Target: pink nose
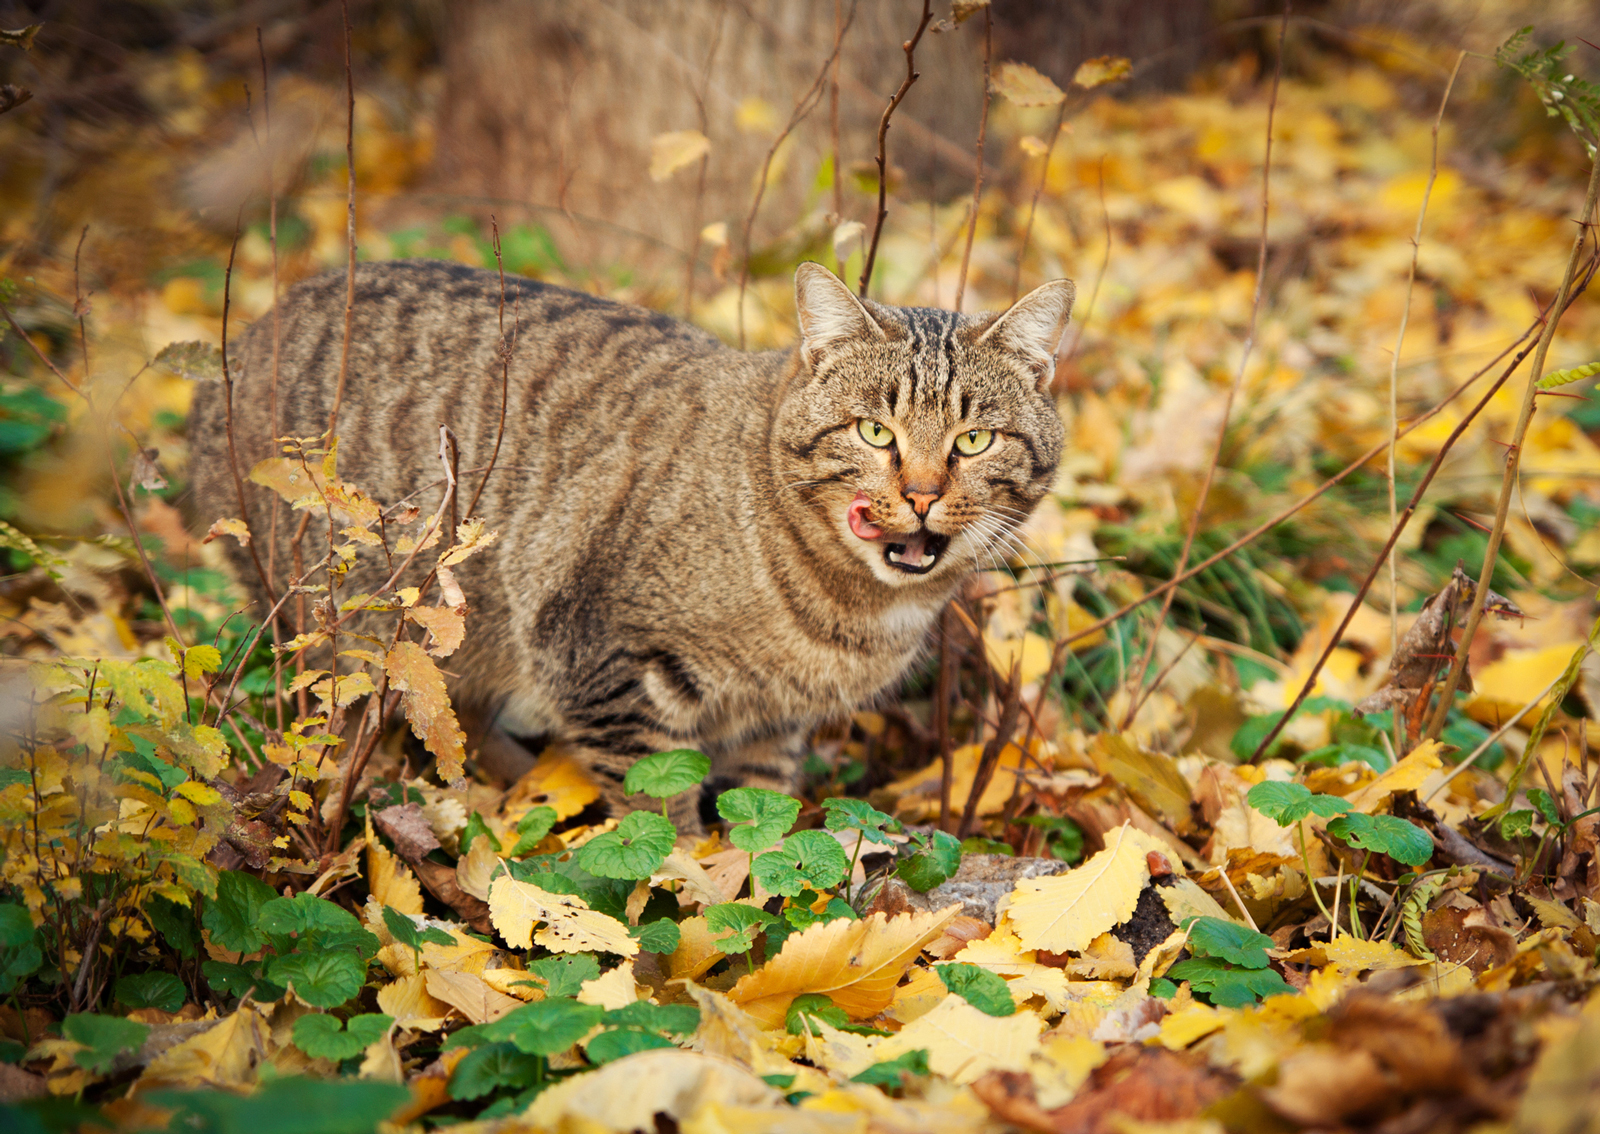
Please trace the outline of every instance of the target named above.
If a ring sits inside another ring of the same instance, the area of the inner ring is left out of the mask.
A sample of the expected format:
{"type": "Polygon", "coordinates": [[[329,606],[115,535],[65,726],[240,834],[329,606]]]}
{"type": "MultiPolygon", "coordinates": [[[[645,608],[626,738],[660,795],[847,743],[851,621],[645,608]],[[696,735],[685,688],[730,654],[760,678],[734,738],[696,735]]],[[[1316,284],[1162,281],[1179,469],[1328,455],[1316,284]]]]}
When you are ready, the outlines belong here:
{"type": "Polygon", "coordinates": [[[926,516],[933,503],[939,499],[941,494],[937,493],[925,493],[909,491],[904,494],[907,500],[911,502],[914,512],[919,516],[926,516]]]}

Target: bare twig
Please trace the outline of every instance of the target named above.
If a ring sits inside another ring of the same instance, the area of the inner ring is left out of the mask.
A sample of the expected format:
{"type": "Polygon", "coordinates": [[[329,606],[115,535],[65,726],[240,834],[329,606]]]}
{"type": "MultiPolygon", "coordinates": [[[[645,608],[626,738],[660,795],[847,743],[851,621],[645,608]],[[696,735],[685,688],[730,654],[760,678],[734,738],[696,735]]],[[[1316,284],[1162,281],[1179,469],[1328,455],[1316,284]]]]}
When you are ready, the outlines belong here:
{"type": "MultiPolygon", "coordinates": [[[[1281,78],[1284,47],[1291,5],[1286,0],[1280,25],[1273,79],[1267,114],[1265,154],[1263,163],[1261,220],[1253,304],[1238,367],[1224,402],[1215,445],[1190,520],[1174,573],[1181,574],[1187,565],[1224,449],[1232,406],[1242,385],[1255,342],[1260,310],[1264,295],[1268,242],[1268,223],[1270,208],[1270,173],[1275,115],[1281,78]]],[[[1121,725],[1126,730],[1142,701],[1140,693],[1153,658],[1160,630],[1165,624],[1176,595],[1176,589],[1168,591],[1156,619],[1141,663],[1134,672],[1129,695],[1129,709],[1121,725]]]]}
{"type": "Polygon", "coordinates": [[[349,0],[340,0],[344,34],[344,61],[347,92],[347,121],[346,144],[347,168],[347,292],[339,377],[329,418],[327,437],[330,445],[336,435],[338,418],[347,382],[353,322],[353,310],[355,297],[357,252],[356,239],[356,181],[353,142],[354,103],[351,45],[352,34],[349,11],[349,0]]]}
{"type": "Polygon", "coordinates": [[[951,612],[947,609],[941,613],[939,642],[940,664],[937,682],[934,727],[939,749],[941,764],[939,829],[950,831],[950,807],[953,782],[953,739],[951,735],[951,703],[954,695],[957,673],[957,663],[952,638],[954,627],[951,612]]]}
{"type": "Polygon", "coordinates": [[[1549,346],[1577,277],[1583,247],[1588,237],[1600,190],[1600,157],[1592,165],[1583,209],[1558,294],[1537,346],[1510,446],[1507,450],[1502,484],[1474,600],[1463,629],[1462,637],[1425,735],[1429,739],[1437,738],[1442,730],[1464,670],[1472,640],[1481,621],[1484,607],[1482,598],[1489,590],[1507,520],[1511,498],[1516,484],[1523,443],[1536,406],[1536,396],[1549,346]]]}
{"type": "MultiPolygon", "coordinates": [[[[230,471],[235,486],[240,518],[248,531],[252,531],[249,507],[244,489],[237,449],[234,416],[234,389],[231,366],[228,357],[228,330],[231,305],[231,279],[240,234],[237,220],[224,277],[223,302],[221,325],[221,353],[224,394],[225,429],[230,471]]],[[[245,544],[269,602],[276,603],[275,587],[267,569],[262,563],[257,548],[258,540],[250,537],[245,544]]]]}
{"type": "MultiPolygon", "coordinates": [[[[1386,467],[1389,525],[1392,531],[1397,522],[1396,465],[1397,444],[1393,441],[1399,428],[1398,405],[1398,376],[1400,357],[1408,326],[1410,304],[1417,272],[1423,226],[1438,169],[1439,133],[1445,109],[1466,52],[1460,51],[1447,82],[1432,129],[1430,170],[1412,238],[1413,249],[1396,341],[1392,355],[1389,378],[1389,408],[1391,443],[1388,450],[1386,467]]],[[[1388,557],[1391,657],[1397,656],[1399,647],[1397,556],[1392,546],[1388,557]]],[[[1400,713],[1393,715],[1395,756],[1403,756],[1404,727],[1400,713]]]]}
{"type": "Polygon", "coordinates": [[[1471,754],[1457,764],[1423,800],[1423,805],[1428,803],[1446,789],[1453,779],[1471,767],[1512,728],[1516,726],[1528,713],[1532,712],[1565,676],[1564,672],[1558,674],[1521,709],[1513,713],[1508,720],[1475,748],[1471,754]]]}
{"type": "Polygon", "coordinates": [[[878,203],[872,238],[865,258],[857,292],[863,297],[867,295],[883,226],[887,215],[887,169],[886,148],[887,134],[892,116],[912,86],[920,76],[915,67],[915,50],[932,18],[931,0],[923,0],[922,13],[914,35],[902,45],[906,58],[906,76],[884,110],[877,131],[876,163],[878,174],[878,203]]]}
{"type": "MultiPolygon", "coordinates": [[[[684,297],[684,319],[692,319],[697,264],[701,239],[701,227],[710,149],[699,160],[696,189],[689,225],[689,252],[686,262],[684,297]]],[[[707,50],[698,85],[690,90],[695,101],[701,134],[708,135],[709,123],[705,107],[705,96],[711,76],[713,61],[719,48],[728,6],[726,0],[719,8],[711,42],[707,50]]]]}
{"type": "Polygon", "coordinates": [[[469,521],[475,514],[477,506],[496,464],[504,437],[509,387],[509,361],[514,351],[520,320],[520,297],[517,311],[514,315],[512,336],[508,343],[505,333],[504,320],[506,290],[502,251],[497,222],[491,214],[492,244],[499,276],[500,292],[497,313],[502,379],[500,410],[494,447],[488,465],[485,469],[466,511],[469,521]]]}
{"type": "MultiPolygon", "coordinates": [[[[1049,168],[1057,142],[1063,132],[1070,99],[1064,97],[1049,141],[1047,145],[1039,175],[1031,200],[1022,238],[1015,258],[1012,298],[1013,303],[1020,295],[1020,286],[1022,267],[1031,239],[1031,234],[1039,200],[1046,183],[1049,168]]],[[[1103,158],[1101,168],[1102,200],[1103,202],[1103,158]]],[[[1109,229],[1106,246],[1109,250],[1109,229]]]]}
{"type": "Polygon", "coordinates": [[[856,4],[853,0],[848,16],[836,29],[836,36],[830,53],[812,83],[796,102],[788,120],[767,151],[761,168],[752,202],[743,227],[737,307],[738,341],[741,351],[746,346],[744,300],[748,284],[752,231],[767,185],[771,167],[780,146],[821,101],[824,87],[838,57],[843,37],[854,18],[856,4]]]}
{"type": "Polygon", "coordinates": [[[984,26],[982,82],[983,88],[980,121],[975,149],[977,167],[966,237],[955,298],[951,309],[959,313],[962,306],[977,223],[983,180],[987,120],[992,93],[990,89],[990,77],[992,42],[992,23],[991,6],[985,5],[983,10],[984,26]]]}
{"type": "MultiPolygon", "coordinates": [[[[839,76],[840,56],[835,53],[830,81],[830,132],[832,163],[833,224],[837,226],[843,220],[843,205],[842,156],[840,142],[840,83],[839,76]]],[[[843,0],[835,0],[836,39],[842,39],[843,29],[843,0]]],[[[843,275],[843,262],[836,264],[838,274],[843,275]]]]}
{"type": "Polygon", "coordinates": [[[1000,690],[1002,697],[1000,715],[995,733],[986,743],[981,753],[967,797],[957,835],[964,840],[970,835],[976,821],[979,803],[991,781],[1005,749],[1015,734],[1021,707],[1021,660],[1019,655],[1000,690]]]}
{"type": "MultiPolygon", "coordinates": [[[[1472,422],[1531,352],[1533,348],[1523,348],[1446,439],[1414,491],[1411,498],[1365,578],[1354,596],[1345,616],[1335,630],[1291,705],[1260,743],[1251,758],[1251,762],[1259,759],[1310,694],[1325,664],[1359,609],[1383,565],[1390,550],[1397,542],[1447,455],[1472,422]]],[[[1558,317],[1554,306],[1544,315],[1547,321],[1558,317]]],[[[1591,261],[1588,275],[1592,276],[1600,261],[1591,261]]],[[[1474,600],[1473,609],[1481,611],[1481,601],[1474,600]]]]}

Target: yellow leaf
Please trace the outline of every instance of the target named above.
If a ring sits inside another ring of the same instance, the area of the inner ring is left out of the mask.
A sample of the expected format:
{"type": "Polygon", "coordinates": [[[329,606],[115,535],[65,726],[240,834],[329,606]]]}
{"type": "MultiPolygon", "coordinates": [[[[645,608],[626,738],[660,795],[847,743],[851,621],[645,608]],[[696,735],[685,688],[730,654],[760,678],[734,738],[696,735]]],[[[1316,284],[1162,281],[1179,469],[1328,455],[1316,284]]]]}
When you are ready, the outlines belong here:
{"type": "Polygon", "coordinates": [[[1034,951],[1022,949],[1020,939],[1013,933],[1003,927],[984,938],[971,941],[950,960],[954,963],[968,963],[977,965],[1006,979],[1014,998],[1020,1002],[1036,997],[1042,998],[1053,1012],[1062,1012],[1074,998],[1071,983],[1062,969],[1036,963],[1034,951]]]}
{"type": "Polygon", "coordinates": [[[1020,662],[1021,682],[1026,685],[1037,681],[1047,673],[1050,667],[1052,650],[1050,644],[1039,634],[1026,632],[1019,638],[1000,639],[984,633],[985,650],[991,666],[998,673],[1009,674],[1014,666],[1020,662]]]}
{"type": "Polygon", "coordinates": [[[878,1045],[878,1039],[842,1031],[814,1018],[803,1017],[807,1026],[805,1036],[805,1057],[814,1065],[844,1078],[852,1077],[878,1061],[875,1050],[878,1045]]]}
{"type": "Polygon", "coordinates": [[[257,1066],[268,1059],[270,1051],[270,1031],[265,1020],[253,1007],[246,1004],[208,1029],[163,1052],[147,1066],[138,1084],[141,1090],[158,1086],[191,1087],[206,1085],[229,1087],[249,1086],[255,1082],[257,1066]]]}
{"type": "Polygon", "coordinates": [[[214,806],[222,802],[222,796],[216,789],[207,784],[191,780],[178,785],[175,791],[199,806],[214,806]]]}
{"type": "MultiPolygon", "coordinates": [[[[889,784],[885,790],[894,801],[895,814],[910,819],[927,819],[937,814],[940,804],[941,766],[936,762],[923,770],[889,784]]],[[[981,816],[1001,813],[1012,794],[1016,781],[1014,773],[1022,764],[1022,751],[1014,744],[1010,744],[1002,751],[998,765],[988,787],[980,798],[977,813],[981,816]]],[[[964,805],[974,783],[982,749],[982,745],[964,745],[953,752],[952,808],[959,811],[964,805]]]]}
{"type": "Polygon", "coordinates": [[[303,466],[300,461],[285,457],[265,459],[253,467],[248,477],[250,481],[274,491],[296,509],[321,506],[323,502],[323,487],[325,480],[315,466],[303,466]]]}
{"type": "Polygon", "coordinates": [[[944,925],[961,911],[959,903],[935,912],[915,912],[888,918],[882,911],[860,920],[838,919],[790,935],[779,953],[754,973],[743,976],[727,995],[766,1027],[781,1027],[792,999],[803,993],[824,993],[854,1018],[868,1018],[882,1011],[893,1001],[894,989],[923,946],[938,936],[944,925]]]}
{"type": "Polygon", "coordinates": [[[521,1118],[521,1124],[534,1129],[571,1133],[659,1129],[657,1114],[667,1114],[679,1128],[695,1128],[695,1115],[710,1107],[722,1105],[776,1107],[783,1097],[759,1077],[730,1060],[673,1048],[646,1051],[608,1064],[596,1070],[570,1077],[543,1091],[521,1118]]]}
{"type": "Polygon", "coordinates": [[[402,706],[413,732],[436,757],[439,777],[448,784],[462,776],[465,738],[450,704],[443,675],[418,644],[403,641],[396,644],[385,657],[384,666],[393,687],[404,694],[402,706]]]}
{"type": "Polygon", "coordinates": [[[421,974],[428,995],[453,1007],[475,1025],[499,1018],[520,1005],[520,1001],[493,989],[480,977],[471,973],[440,970],[429,968],[421,974]]]}
{"type": "Polygon", "coordinates": [[[659,887],[667,881],[676,881],[682,884],[678,892],[680,905],[684,904],[684,899],[706,905],[717,904],[727,900],[705,869],[684,850],[676,846],[649,880],[650,887],[659,887]]]}
{"type": "MultiPolygon", "coordinates": [[[[1581,641],[1573,640],[1540,649],[1510,649],[1498,660],[1472,673],[1477,691],[1462,708],[1466,714],[1491,728],[1499,728],[1565,671],[1575,651],[1583,646],[1581,641]]],[[[1530,725],[1549,703],[1549,694],[1522,718],[1524,726],[1530,725]]]]}
{"type": "Polygon", "coordinates": [[[1426,741],[1371,782],[1346,797],[1347,802],[1358,811],[1370,813],[1387,802],[1393,794],[1403,791],[1415,791],[1434,773],[1441,769],[1442,763],[1439,753],[1441,746],[1438,741],[1426,741]]]}
{"type": "Polygon", "coordinates": [[[600,790],[583,769],[558,743],[546,748],[533,767],[520,778],[508,794],[504,808],[505,821],[511,826],[535,806],[549,806],[555,811],[558,821],[569,818],[599,798],[600,790]]]}
{"type": "Polygon", "coordinates": [[[653,181],[664,181],[677,171],[697,161],[709,153],[711,141],[697,129],[659,134],[652,139],[649,175],[653,181]]]}
{"type": "Polygon", "coordinates": [[[394,1029],[392,1025],[384,1035],[367,1047],[358,1073],[360,1078],[402,1084],[405,1080],[404,1070],[399,1053],[394,1043],[394,1029]]]}
{"type": "Polygon", "coordinates": [[[446,657],[453,653],[463,641],[465,631],[464,614],[448,606],[435,607],[413,606],[405,610],[406,619],[424,627],[431,634],[427,652],[436,657],[446,657]]]}
{"type": "Polygon", "coordinates": [[[1348,935],[1342,935],[1321,947],[1329,962],[1350,971],[1382,971],[1416,966],[1425,963],[1392,943],[1372,940],[1361,940],[1348,935]]]}
{"type": "Polygon", "coordinates": [[[1126,823],[1108,834],[1106,848],[1075,869],[1061,875],[1021,880],[1016,886],[1002,916],[1014,930],[1025,948],[1080,952],[1096,937],[1131,917],[1140,893],[1150,877],[1146,856],[1149,851],[1164,851],[1155,841],[1126,823]]]}
{"type": "Polygon", "coordinates": [[[1027,64],[1015,62],[1004,62],[996,68],[991,84],[991,90],[1019,107],[1057,106],[1065,96],[1052,80],[1027,64]]]}
{"type": "Polygon", "coordinates": [[[740,102],[735,113],[735,125],[744,133],[770,133],[778,130],[780,123],[777,110],[767,101],[756,96],[749,96],[740,102]]]}
{"type": "Polygon", "coordinates": [[[201,542],[208,543],[215,539],[225,535],[234,537],[243,546],[249,546],[251,539],[251,532],[243,520],[235,518],[224,518],[214,522],[201,542]]]}
{"type": "Polygon", "coordinates": [[[680,941],[677,950],[667,958],[667,968],[672,979],[696,980],[725,956],[711,936],[704,916],[686,918],[679,923],[680,941]]]}
{"type": "Polygon", "coordinates": [[[694,1050],[710,1055],[732,1059],[762,1074],[793,1074],[796,1067],[774,1049],[780,1034],[763,1029],[755,1019],[734,1004],[724,994],[699,986],[688,980],[685,984],[687,992],[701,1010],[700,1022],[690,1042],[694,1050]]]}
{"type": "Polygon", "coordinates": [[[369,818],[366,846],[366,869],[369,892],[382,906],[390,906],[402,914],[419,915],[424,912],[420,885],[413,872],[372,835],[369,818]]]}
{"type": "Polygon", "coordinates": [[[1045,1023],[1040,1016],[1023,1008],[1007,1018],[989,1016],[957,996],[949,995],[939,1005],[876,1046],[876,1060],[886,1062],[915,1049],[927,1049],[930,1070],[961,1084],[969,1084],[990,1070],[1023,1070],[1040,1047],[1039,1037],[1045,1023]]]}
{"type": "Polygon", "coordinates": [[[613,1010],[619,1009],[640,999],[635,980],[633,962],[629,959],[598,977],[583,983],[576,998],[579,1002],[613,1010]]]}
{"type": "Polygon", "coordinates": [[[1086,61],[1079,65],[1073,77],[1073,84],[1086,89],[1091,89],[1109,83],[1125,80],[1131,76],[1132,68],[1131,62],[1128,58],[1109,56],[1101,56],[1086,61]]]}
{"type": "Polygon", "coordinates": [[[434,1031],[442,1027],[450,1011],[450,1005],[428,994],[425,974],[419,973],[397,978],[381,986],[376,994],[379,1010],[393,1017],[399,1027],[422,1031],[434,1031]]]}
{"type": "Polygon", "coordinates": [[[489,898],[491,921],[512,948],[526,949],[535,943],[553,952],[604,951],[630,958],[638,954],[640,945],[628,935],[626,926],[612,917],[590,909],[583,899],[575,895],[552,894],[503,874],[493,882],[489,898]],[[536,934],[533,926],[541,921],[546,924],[536,934]]]}
{"type": "Polygon", "coordinates": [[[442,556],[440,561],[443,566],[455,566],[494,543],[498,537],[498,531],[487,530],[484,521],[480,519],[474,519],[458,524],[455,544],[442,556]]]}
{"type": "Polygon", "coordinates": [[[480,900],[487,900],[492,879],[501,867],[501,862],[487,836],[475,838],[468,853],[457,860],[456,874],[457,882],[463,891],[480,900]]]}
{"type": "Polygon", "coordinates": [[[1201,1038],[1223,1028],[1228,1022],[1224,1013],[1208,1005],[1193,1003],[1186,1007],[1167,1016],[1161,1021],[1159,1043],[1171,1050],[1181,1050],[1201,1038]]]}

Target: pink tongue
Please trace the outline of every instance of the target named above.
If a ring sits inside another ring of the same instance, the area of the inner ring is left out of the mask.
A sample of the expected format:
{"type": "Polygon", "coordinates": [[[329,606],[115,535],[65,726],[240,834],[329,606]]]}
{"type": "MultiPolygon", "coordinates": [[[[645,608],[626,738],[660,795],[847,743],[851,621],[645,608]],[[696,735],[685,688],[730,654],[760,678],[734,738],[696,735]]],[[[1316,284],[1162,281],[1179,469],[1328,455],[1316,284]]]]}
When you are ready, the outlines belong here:
{"type": "Polygon", "coordinates": [[[865,494],[858,493],[847,509],[847,521],[851,530],[858,538],[869,541],[879,539],[883,534],[883,530],[871,522],[867,517],[871,503],[865,494]]]}
{"type": "Polygon", "coordinates": [[[919,566],[926,553],[926,548],[929,532],[923,530],[896,538],[893,542],[903,543],[906,549],[900,558],[909,562],[914,566],[919,566]]]}

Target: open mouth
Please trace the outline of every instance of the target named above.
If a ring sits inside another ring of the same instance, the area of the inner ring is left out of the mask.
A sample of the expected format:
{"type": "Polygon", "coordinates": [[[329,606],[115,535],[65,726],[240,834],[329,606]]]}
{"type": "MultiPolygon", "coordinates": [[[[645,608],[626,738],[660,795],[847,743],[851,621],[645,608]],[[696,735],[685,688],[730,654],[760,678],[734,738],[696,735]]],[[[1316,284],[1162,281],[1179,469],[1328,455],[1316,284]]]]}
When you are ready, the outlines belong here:
{"type": "Polygon", "coordinates": [[[903,542],[887,542],[883,552],[885,562],[892,567],[906,573],[920,575],[931,571],[949,544],[949,537],[923,530],[903,537],[903,542]]]}
{"type": "Polygon", "coordinates": [[[883,557],[886,564],[899,571],[914,575],[926,574],[933,569],[950,543],[950,537],[924,529],[905,534],[890,533],[879,527],[870,518],[870,503],[864,494],[859,494],[849,507],[846,515],[852,533],[863,540],[883,543],[883,557]]]}

